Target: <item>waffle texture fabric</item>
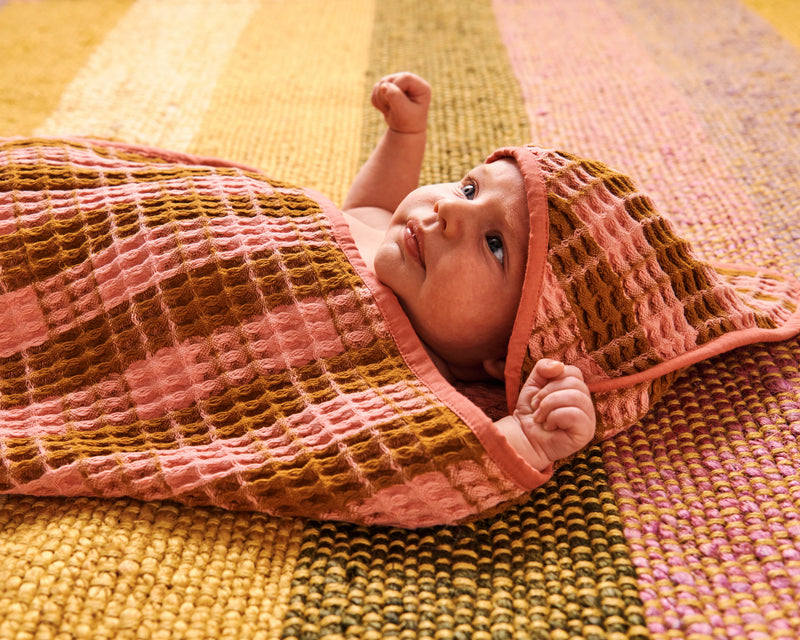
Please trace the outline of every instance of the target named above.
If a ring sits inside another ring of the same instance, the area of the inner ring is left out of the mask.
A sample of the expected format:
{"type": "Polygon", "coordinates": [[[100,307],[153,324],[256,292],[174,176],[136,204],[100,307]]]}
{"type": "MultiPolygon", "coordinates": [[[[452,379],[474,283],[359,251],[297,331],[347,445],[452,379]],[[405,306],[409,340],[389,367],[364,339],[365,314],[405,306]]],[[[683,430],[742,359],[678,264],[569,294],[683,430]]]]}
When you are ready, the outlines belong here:
{"type": "Polygon", "coordinates": [[[278,182],[245,167],[137,146],[81,140],[9,139],[0,146],[0,416],[0,491],[16,494],[171,499],[187,504],[253,510],[271,514],[412,527],[454,523],[484,515],[520,498],[550,477],[527,466],[499,433],[488,416],[444,381],[428,358],[395,297],[364,268],[341,212],[319,193],[278,182]]]}
{"type": "Polygon", "coordinates": [[[486,161],[513,157],[524,176],[530,219],[529,247],[523,291],[510,343],[505,372],[508,408],[513,412],[520,389],[538,359],[549,357],[579,367],[592,393],[598,417],[597,441],[611,437],[643,417],[682,368],[741,346],[763,341],[782,341],[800,333],[800,283],[791,276],[770,272],[757,266],[709,263],[700,259],[687,241],[679,236],[667,219],[659,214],[650,198],[637,190],[631,179],[601,163],[567,153],[530,146],[497,149],[486,161]]]}
{"type": "MultiPolygon", "coordinates": [[[[796,98],[800,93],[800,4],[793,0],[572,0],[568,2],[521,2],[517,0],[258,0],[171,2],[152,0],[0,0],[0,135],[49,136],[81,135],[119,139],[246,163],[294,184],[311,186],[339,201],[385,125],[368,101],[373,82],[391,70],[416,70],[434,89],[423,183],[457,180],[495,148],[529,141],[606,162],[634,179],[704,259],[764,265],[800,276],[800,137],[796,98]]],[[[189,506],[166,501],[0,495],[0,639],[157,640],[386,640],[682,640],[796,640],[800,635],[800,343],[797,337],[783,342],[755,343],[685,368],[642,420],[564,464],[527,501],[488,518],[452,527],[407,530],[189,506]]]]}

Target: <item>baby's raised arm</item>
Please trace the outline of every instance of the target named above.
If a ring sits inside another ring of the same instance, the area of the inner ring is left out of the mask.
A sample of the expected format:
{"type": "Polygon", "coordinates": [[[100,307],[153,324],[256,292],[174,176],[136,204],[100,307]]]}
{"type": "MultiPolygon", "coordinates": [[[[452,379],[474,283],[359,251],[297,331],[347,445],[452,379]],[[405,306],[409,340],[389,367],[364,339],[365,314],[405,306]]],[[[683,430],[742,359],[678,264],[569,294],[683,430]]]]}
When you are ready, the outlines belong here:
{"type": "Polygon", "coordinates": [[[352,213],[359,208],[379,209],[391,213],[408,193],[417,188],[425,149],[428,110],[431,98],[431,89],[426,81],[412,73],[403,72],[385,76],[374,85],[371,98],[373,106],[382,113],[388,127],[367,161],[360,170],[350,188],[342,208],[352,213]]]}
{"type": "Polygon", "coordinates": [[[545,470],[551,463],[575,453],[589,443],[594,435],[596,426],[596,415],[591,395],[579,369],[550,359],[543,359],[538,361],[520,393],[514,414],[500,420],[495,423],[519,454],[536,470],[545,470]]]}

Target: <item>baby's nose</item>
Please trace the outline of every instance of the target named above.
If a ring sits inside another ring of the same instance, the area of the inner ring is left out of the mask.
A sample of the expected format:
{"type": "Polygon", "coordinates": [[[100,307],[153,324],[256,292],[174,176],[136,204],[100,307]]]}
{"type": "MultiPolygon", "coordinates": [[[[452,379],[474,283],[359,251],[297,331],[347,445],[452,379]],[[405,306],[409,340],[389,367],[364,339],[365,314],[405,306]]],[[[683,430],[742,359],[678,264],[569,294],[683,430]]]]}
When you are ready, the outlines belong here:
{"type": "Polygon", "coordinates": [[[439,199],[434,204],[433,210],[436,215],[436,220],[439,224],[443,233],[447,227],[447,219],[444,213],[445,208],[446,210],[446,205],[443,204],[443,200],[439,199]]]}
{"type": "Polygon", "coordinates": [[[464,208],[459,200],[452,198],[443,198],[436,202],[434,208],[442,233],[457,233],[464,220],[465,214],[464,208]]]}
{"type": "Polygon", "coordinates": [[[442,233],[449,236],[455,236],[463,234],[471,223],[471,219],[474,215],[470,210],[469,204],[457,198],[443,198],[434,203],[434,211],[442,233]]]}

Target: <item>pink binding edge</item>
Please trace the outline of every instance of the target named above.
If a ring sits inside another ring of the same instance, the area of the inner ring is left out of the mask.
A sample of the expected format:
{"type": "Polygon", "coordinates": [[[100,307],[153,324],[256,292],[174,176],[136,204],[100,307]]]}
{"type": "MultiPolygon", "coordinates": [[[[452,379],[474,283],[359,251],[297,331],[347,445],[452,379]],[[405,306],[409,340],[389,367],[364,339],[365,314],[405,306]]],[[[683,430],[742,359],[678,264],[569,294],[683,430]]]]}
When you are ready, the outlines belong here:
{"type": "Polygon", "coordinates": [[[549,222],[545,182],[536,159],[525,147],[503,147],[494,152],[486,159],[487,163],[509,156],[516,161],[522,173],[526,191],[529,213],[529,229],[528,254],[521,297],[509,343],[504,373],[507,406],[511,414],[515,410],[521,384],[522,365],[533,326],[535,312],[539,303],[549,242],[549,222]]]}

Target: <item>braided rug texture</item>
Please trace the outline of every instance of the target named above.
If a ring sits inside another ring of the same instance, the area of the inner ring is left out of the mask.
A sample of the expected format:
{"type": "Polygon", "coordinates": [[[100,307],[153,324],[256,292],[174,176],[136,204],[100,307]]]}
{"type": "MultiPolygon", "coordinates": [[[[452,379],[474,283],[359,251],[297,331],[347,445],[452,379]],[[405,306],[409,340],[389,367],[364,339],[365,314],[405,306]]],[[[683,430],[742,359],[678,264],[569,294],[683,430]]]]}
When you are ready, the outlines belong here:
{"type": "MultiPolygon", "coordinates": [[[[632,177],[706,259],[760,264],[800,276],[800,127],[795,97],[800,94],[800,22],[794,0],[580,0],[527,3],[510,0],[293,0],[106,0],[5,0],[0,9],[0,135],[92,135],[224,158],[256,166],[287,181],[315,187],[338,202],[383,125],[368,103],[368,91],[379,75],[406,67],[428,78],[435,93],[423,182],[454,179],[498,146],[531,142],[601,160],[632,177]]],[[[683,372],[641,422],[576,457],[524,503],[496,517],[459,526],[409,531],[321,523],[155,501],[0,497],[0,638],[387,638],[796,639],[800,632],[800,345],[796,340],[750,346],[700,363],[683,372]]]]}

